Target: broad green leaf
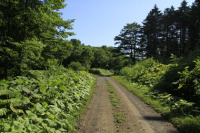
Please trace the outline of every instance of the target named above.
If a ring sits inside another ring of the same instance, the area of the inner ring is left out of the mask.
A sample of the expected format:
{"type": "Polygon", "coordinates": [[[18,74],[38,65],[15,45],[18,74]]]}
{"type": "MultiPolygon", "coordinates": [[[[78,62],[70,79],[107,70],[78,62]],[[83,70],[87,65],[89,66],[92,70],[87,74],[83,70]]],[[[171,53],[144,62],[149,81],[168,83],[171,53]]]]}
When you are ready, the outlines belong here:
{"type": "Polygon", "coordinates": [[[45,108],[39,103],[38,102],[35,106],[36,110],[37,111],[41,113],[43,113],[45,110],[45,108]]]}
{"type": "Polygon", "coordinates": [[[37,115],[28,110],[26,112],[29,118],[33,120],[36,120],[38,118],[37,115]]]}

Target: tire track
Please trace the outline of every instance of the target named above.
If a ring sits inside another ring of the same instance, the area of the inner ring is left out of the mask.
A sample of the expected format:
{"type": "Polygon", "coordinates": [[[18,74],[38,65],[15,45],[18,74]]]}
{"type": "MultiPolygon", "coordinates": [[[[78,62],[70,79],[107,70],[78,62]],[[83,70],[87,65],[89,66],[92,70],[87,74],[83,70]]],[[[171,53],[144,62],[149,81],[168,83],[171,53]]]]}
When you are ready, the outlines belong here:
{"type": "Polygon", "coordinates": [[[109,98],[109,94],[107,85],[106,85],[104,77],[99,77],[97,81],[97,87],[95,91],[95,93],[92,99],[86,112],[83,116],[79,124],[79,129],[76,131],[79,133],[112,133],[116,132],[116,129],[112,112],[112,106],[109,98]]]}
{"type": "Polygon", "coordinates": [[[173,126],[173,125],[167,122],[163,119],[159,113],[155,112],[152,108],[147,105],[136,96],[131,93],[125,88],[116,81],[108,76],[106,77],[115,91],[116,98],[120,99],[118,106],[114,111],[113,107],[109,98],[109,94],[107,85],[103,76],[100,76],[97,81],[97,86],[94,94],[86,111],[79,122],[79,126],[77,130],[78,133],[115,133],[121,131],[125,132],[126,133],[178,133],[178,132],[173,126]],[[116,112],[120,112],[125,119],[125,122],[121,125],[120,126],[120,131],[115,122],[114,123],[115,120],[113,116],[116,112]]]}
{"type": "Polygon", "coordinates": [[[109,77],[107,77],[108,80],[114,89],[115,89],[116,95],[119,99],[120,98],[122,105],[121,109],[127,114],[125,126],[126,126],[126,132],[137,133],[142,133],[140,132],[147,133],[175,133],[179,132],[173,127],[173,125],[165,121],[160,114],[155,111],[141,100],[136,96],[129,92],[126,88],[121,85],[116,81],[113,79],[109,77]]]}

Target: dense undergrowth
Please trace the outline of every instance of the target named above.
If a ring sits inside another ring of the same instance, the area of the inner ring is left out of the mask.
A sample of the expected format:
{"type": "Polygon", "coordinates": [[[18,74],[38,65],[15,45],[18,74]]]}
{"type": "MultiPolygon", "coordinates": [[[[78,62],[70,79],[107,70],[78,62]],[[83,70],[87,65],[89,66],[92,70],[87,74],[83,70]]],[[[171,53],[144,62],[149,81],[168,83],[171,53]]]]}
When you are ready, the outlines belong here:
{"type": "Polygon", "coordinates": [[[121,77],[116,78],[124,85],[149,104],[159,111],[163,113],[163,115],[175,124],[179,128],[181,132],[200,132],[200,100],[199,102],[200,96],[200,60],[197,58],[192,61],[186,61],[186,59],[178,59],[172,58],[172,64],[163,64],[156,61],[151,58],[144,61],[139,62],[135,65],[131,67],[127,67],[123,68],[120,72],[121,77]]]}
{"type": "Polygon", "coordinates": [[[76,121],[83,105],[87,103],[87,100],[91,93],[91,87],[95,80],[94,78],[90,76],[87,72],[76,72],[72,70],[61,68],[52,68],[47,71],[29,71],[24,74],[24,76],[18,76],[13,79],[5,80],[0,81],[0,132],[46,132],[50,133],[73,132],[75,128],[76,121]]]}

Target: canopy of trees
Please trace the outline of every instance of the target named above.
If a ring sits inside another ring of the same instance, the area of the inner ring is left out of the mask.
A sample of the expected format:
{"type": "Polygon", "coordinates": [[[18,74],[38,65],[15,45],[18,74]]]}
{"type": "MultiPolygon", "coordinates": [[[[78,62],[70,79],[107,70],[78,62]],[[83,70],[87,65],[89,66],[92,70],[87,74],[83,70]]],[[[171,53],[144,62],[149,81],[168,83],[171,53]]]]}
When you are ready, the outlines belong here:
{"type": "Polygon", "coordinates": [[[74,34],[66,31],[73,28],[71,24],[75,20],[68,20],[66,21],[61,18],[61,14],[58,10],[65,7],[64,0],[54,1],[56,0],[1,0],[0,3],[0,72],[1,78],[5,78],[11,75],[20,75],[23,70],[30,69],[43,69],[47,60],[52,58],[57,59],[61,62],[61,61],[69,56],[71,52],[72,46],[71,42],[63,40],[68,36],[74,34]]]}
{"type": "MultiPolygon", "coordinates": [[[[63,20],[61,16],[62,14],[58,11],[66,6],[65,0],[1,0],[0,3],[0,78],[6,78],[10,76],[15,76],[23,74],[23,72],[27,70],[42,69],[47,69],[49,65],[56,64],[62,64],[67,67],[71,62],[79,62],[84,69],[88,70],[91,66],[95,67],[110,68],[115,65],[113,65],[115,59],[118,58],[114,51],[115,49],[106,47],[102,48],[95,48],[88,46],[83,46],[79,40],[73,39],[71,41],[67,41],[66,38],[74,34],[74,33],[68,31],[72,29],[72,24],[75,20],[63,20]]],[[[116,68],[120,69],[116,64],[116,68]]],[[[117,64],[120,64],[123,60],[117,64]]],[[[122,62],[121,66],[123,66],[122,62]]]]}
{"type": "Polygon", "coordinates": [[[176,11],[173,6],[164,10],[164,12],[161,12],[156,5],[154,7],[149,13],[144,21],[142,27],[135,23],[128,24],[122,29],[119,35],[114,38],[117,44],[119,44],[118,48],[125,54],[129,53],[129,56],[133,59],[133,63],[136,60],[140,60],[143,58],[148,58],[152,57],[161,61],[169,60],[172,54],[178,57],[180,57],[187,54],[191,51],[196,47],[197,47],[200,41],[200,1],[196,0],[191,7],[186,4],[188,3],[184,0],[181,5],[176,11]]]}

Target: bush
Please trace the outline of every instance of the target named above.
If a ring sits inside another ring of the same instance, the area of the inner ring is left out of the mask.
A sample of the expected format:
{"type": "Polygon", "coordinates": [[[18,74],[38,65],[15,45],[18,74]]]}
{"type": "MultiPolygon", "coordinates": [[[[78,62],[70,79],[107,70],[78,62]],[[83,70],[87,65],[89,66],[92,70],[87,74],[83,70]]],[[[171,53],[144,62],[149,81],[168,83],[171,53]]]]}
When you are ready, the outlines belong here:
{"type": "Polygon", "coordinates": [[[83,67],[83,65],[79,62],[71,62],[68,67],[76,71],[83,71],[87,68],[83,67]]]}
{"type": "Polygon", "coordinates": [[[147,81],[149,81],[152,76],[152,72],[154,71],[154,65],[155,67],[158,63],[154,60],[152,59],[154,58],[150,58],[144,61],[138,62],[133,66],[131,67],[127,67],[123,68],[120,72],[120,75],[127,77],[125,78],[127,79],[135,82],[148,83],[147,81]]]}
{"type": "Polygon", "coordinates": [[[179,72],[180,76],[180,78],[177,82],[179,85],[178,90],[179,88],[179,91],[183,94],[181,95],[189,100],[194,101],[200,105],[199,99],[200,97],[200,60],[198,60],[193,62],[197,63],[196,64],[194,68],[190,71],[189,72],[189,67],[185,67],[185,70],[181,72],[179,72]]]}
{"type": "Polygon", "coordinates": [[[200,122],[199,122],[200,120],[200,116],[193,118],[189,117],[185,117],[175,118],[171,120],[175,123],[176,123],[177,126],[180,130],[180,132],[185,133],[199,133],[200,129],[200,122]]]}

